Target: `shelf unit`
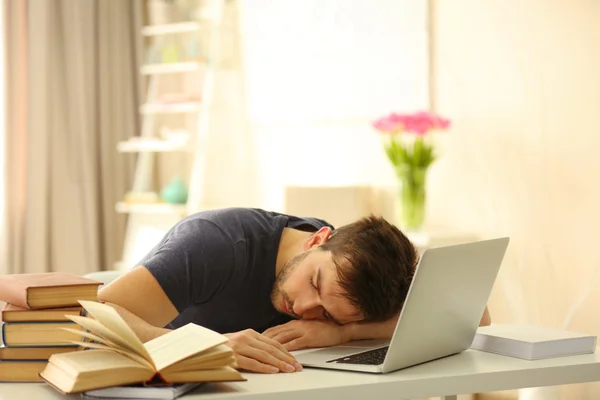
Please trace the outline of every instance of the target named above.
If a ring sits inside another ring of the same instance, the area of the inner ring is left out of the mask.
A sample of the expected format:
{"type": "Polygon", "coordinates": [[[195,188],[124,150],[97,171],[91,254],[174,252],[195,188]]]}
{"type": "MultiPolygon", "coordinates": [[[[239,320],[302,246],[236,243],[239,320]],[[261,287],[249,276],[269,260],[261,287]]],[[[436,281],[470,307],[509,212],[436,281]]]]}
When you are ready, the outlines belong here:
{"type": "Polygon", "coordinates": [[[160,139],[131,139],[129,140],[118,143],[117,148],[119,152],[127,153],[148,152],[177,152],[175,151],[187,152],[191,151],[187,143],[172,142],[160,139]]]}
{"type": "Polygon", "coordinates": [[[147,36],[161,35],[170,34],[185,33],[194,32],[200,30],[201,26],[200,22],[192,21],[182,22],[169,24],[149,26],[144,27],[141,31],[142,35],[147,36]]]}
{"type": "Polygon", "coordinates": [[[185,61],[181,62],[177,62],[160,64],[153,64],[143,65],[140,69],[140,73],[143,75],[153,75],[162,74],[177,73],[198,71],[205,64],[200,61],[185,61]]]}
{"type": "Polygon", "coordinates": [[[118,202],[116,205],[116,211],[122,213],[141,213],[164,214],[173,214],[183,216],[186,214],[187,210],[185,205],[180,205],[165,203],[136,203],[118,202]]]}
{"type": "Polygon", "coordinates": [[[126,233],[122,259],[113,266],[120,270],[132,268],[164,235],[174,224],[186,216],[201,210],[205,165],[206,145],[210,127],[209,120],[215,70],[220,46],[219,33],[225,0],[210,0],[206,5],[211,8],[210,19],[204,18],[199,21],[188,21],[142,27],[141,34],[149,44],[148,52],[162,46],[170,40],[176,43],[199,44],[201,39],[207,39],[203,54],[199,57],[199,51],[189,54],[173,56],[173,44],[168,57],[160,52],[161,62],[157,62],[155,56],[140,68],[140,74],[147,78],[147,90],[145,102],[138,108],[142,119],[141,133],[118,144],[116,150],[122,153],[133,153],[137,155],[133,185],[125,200],[115,204],[115,212],[128,214],[126,233]],[[187,201],[183,204],[171,204],[163,201],[156,187],[155,165],[158,154],[177,153],[176,159],[191,158],[188,169],[185,173],[189,178],[187,201]],[[187,74],[194,74],[200,83],[198,93],[185,93],[181,101],[173,101],[173,94],[170,101],[165,101],[165,92],[174,92],[179,95],[189,88],[181,82],[186,82],[187,74]],[[172,129],[173,117],[178,123],[177,129],[172,129]],[[179,82],[179,86],[172,83],[179,82]]]}
{"type": "Polygon", "coordinates": [[[198,111],[200,102],[180,102],[178,103],[147,103],[140,106],[140,111],[142,114],[159,113],[190,113],[198,111]]]}

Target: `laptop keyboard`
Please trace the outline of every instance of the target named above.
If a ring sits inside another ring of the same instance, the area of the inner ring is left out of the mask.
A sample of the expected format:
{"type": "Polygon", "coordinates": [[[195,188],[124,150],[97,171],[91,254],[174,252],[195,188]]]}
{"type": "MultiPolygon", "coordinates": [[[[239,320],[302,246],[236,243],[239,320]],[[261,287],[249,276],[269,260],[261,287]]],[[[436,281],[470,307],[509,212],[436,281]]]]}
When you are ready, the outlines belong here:
{"type": "Polygon", "coordinates": [[[327,363],[335,362],[336,363],[352,364],[373,365],[378,365],[383,364],[386,355],[388,350],[389,346],[384,347],[355,354],[327,361],[327,363]]]}

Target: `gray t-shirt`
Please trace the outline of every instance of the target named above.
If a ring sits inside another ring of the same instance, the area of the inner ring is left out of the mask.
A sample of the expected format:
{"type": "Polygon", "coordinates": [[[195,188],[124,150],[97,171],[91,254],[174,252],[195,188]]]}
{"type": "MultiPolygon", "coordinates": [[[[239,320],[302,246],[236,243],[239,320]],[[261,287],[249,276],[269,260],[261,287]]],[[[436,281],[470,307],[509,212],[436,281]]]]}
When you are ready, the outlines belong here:
{"type": "Polygon", "coordinates": [[[221,333],[230,333],[250,328],[262,332],[270,327],[287,322],[292,318],[278,312],[271,303],[270,295],[276,276],[275,266],[279,243],[284,227],[313,231],[325,226],[333,227],[325,221],[313,218],[301,218],[258,209],[238,208],[200,212],[190,216],[177,223],[138,265],[143,265],[151,272],[180,314],[167,327],[176,328],[192,322],[221,333]]]}

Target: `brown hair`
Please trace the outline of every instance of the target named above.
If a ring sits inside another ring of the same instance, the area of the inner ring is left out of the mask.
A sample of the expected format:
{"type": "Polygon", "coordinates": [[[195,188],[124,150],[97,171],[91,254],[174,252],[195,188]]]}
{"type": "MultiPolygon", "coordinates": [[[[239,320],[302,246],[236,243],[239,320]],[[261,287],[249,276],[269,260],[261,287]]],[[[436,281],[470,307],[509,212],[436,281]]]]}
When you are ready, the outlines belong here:
{"type": "Polygon", "coordinates": [[[321,250],[330,251],[338,273],[338,282],[344,291],[343,296],[361,311],[366,321],[384,321],[394,316],[401,309],[407,294],[418,259],[417,250],[410,241],[399,229],[380,217],[371,215],[356,222],[341,227],[335,230],[329,240],[321,245],[321,250]]]}

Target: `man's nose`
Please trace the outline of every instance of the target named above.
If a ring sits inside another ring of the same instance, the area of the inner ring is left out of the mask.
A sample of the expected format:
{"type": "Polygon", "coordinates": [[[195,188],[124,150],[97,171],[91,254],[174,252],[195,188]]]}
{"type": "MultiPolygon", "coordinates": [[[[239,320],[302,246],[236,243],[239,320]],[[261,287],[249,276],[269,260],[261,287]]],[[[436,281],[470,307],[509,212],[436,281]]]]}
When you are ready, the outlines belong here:
{"type": "Polygon", "coordinates": [[[297,299],[294,303],[293,312],[302,319],[319,319],[322,314],[321,309],[321,305],[318,299],[304,299],[300,301],[297,299]]]}

